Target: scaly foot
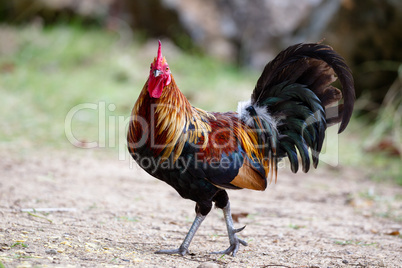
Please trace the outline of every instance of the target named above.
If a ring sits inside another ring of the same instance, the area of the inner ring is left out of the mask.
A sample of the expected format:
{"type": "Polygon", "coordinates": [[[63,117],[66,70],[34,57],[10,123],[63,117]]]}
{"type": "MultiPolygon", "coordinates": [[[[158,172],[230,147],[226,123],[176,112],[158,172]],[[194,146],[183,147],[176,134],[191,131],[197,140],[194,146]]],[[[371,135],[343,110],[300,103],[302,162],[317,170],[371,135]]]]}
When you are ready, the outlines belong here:
{"type": "Polygon", "coordinates": [[[205,219],[206,215],[204,216],[198,213],[197,213],[196,217],[193,223],[184,240],[181,245],[178,249],[166,250],[160,250],[154,253],[159,254],[179,254],[183,256],[187,254],[189,246],[197,230],[203,221],[205,219]]]}
{"type": "Polygon", "coordinates": [[[225,254],[229,255],[231,254],[234,258],[238,251],[241,243],[244,247],[245,246],[249,245],[244,240],[240,239],[235,234],[241,231],[246,227],[244,225],[244,227],[237,229],[232,229],[228,230],[228,234],[230,243],[230,245],[227,249],[223,251],[211,252],[211,254],[225,254]]]}

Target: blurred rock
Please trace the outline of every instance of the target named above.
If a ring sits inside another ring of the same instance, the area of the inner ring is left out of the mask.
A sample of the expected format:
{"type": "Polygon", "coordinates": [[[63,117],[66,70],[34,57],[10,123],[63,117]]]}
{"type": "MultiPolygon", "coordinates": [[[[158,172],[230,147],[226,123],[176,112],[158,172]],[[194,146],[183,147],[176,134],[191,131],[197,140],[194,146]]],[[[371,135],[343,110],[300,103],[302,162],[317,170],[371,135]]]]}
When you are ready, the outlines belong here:
{"type": "Polygon", "coordinates": [[[142,29],[148,36],[167,37],[171,39],[180,47],[186,49],[196,46],[201,48],[209,54],[222,59],[227,59],[233,56],[234,52],[234,47],[228,39],[222,35],[221,31],[219,10],[216,6],[216,1],[212,0],[194,0],[190,1],[182,0],[151,0],[146,2],[141,0],[125,0],[127,6],[132,15],[132,19],[131,24],[136,28],[142,29]]]}
{"type": "Polygon", "coordinates": [[[333,19],[328,29],[327,42],[333,46],[338,52],[344,56],[354,71],[354,76],[356,85],[356,89],[359,94],[363,91],[368,90],[370,99],[376,103],[381,103],[391,86],[397,78],[398,74],[398,69],[402,62],[402,1],[398,0],[344,0],[340,10],[333,19]]]}
{"type": "Polygon", "coordinates": [[[296,2],[291,0],[259,0],[241,1],[219,0],[219,9],[222,10],[220,19],[222,34],[237,45],[237,54],[239,63],[249,65],[260,68],[266,64],[268,60],[273,58],[278,52],[289,45],[290,41],[296,30],[310,15],[315,7],[320,4],[323,0],[301,0],[296,2]]]}
{"type": "Polygon", "coordinates": [[[84,19],[94,19],[104,17],[107,15],[109,6],[114,0],[87,0],[83,1],[71,0],[9,0],[9,1],[0,1],[0,20],[15,23],[28,22],[33,19],[41,18],[46,22],[53,22],[61,19],[66,21],[72,17],[80,17],[84,19]]]}
{"type": "Polygon", "coordinates": [[[173,39],[179,46],[184,47],[193,42],[207,53],[218,58],[238,63],[261,67],[284,46],[283,40],[289,39],[297,28],[323,0],[301,0],[296,3],[291,0],[252,0],[246,1],[216,0],[153,0],[145,2],[141,0],[126,0],[126,5],[130,7],[134,27],[144,29],[148,34],[166,36],[173,39]]]}
{"type": "Polygon", "coordinates": [[[199,268],[219,268],[220,266],[218,264],[210,262],[207,262],[203,263],[196,267],[199,268]]]}

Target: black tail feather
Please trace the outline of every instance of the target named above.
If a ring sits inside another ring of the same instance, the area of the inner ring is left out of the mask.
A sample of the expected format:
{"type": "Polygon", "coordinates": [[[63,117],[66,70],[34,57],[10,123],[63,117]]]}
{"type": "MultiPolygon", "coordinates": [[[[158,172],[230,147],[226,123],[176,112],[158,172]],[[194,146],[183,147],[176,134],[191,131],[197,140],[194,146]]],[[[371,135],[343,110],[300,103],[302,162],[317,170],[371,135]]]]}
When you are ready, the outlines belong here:
{"type": "Polygon", "coordinates": [[[348,124],[353,110],[355,95],[352,75],[343,58],[330,47],[322,44],[297,44],[283,51],[272,61],[266,65],[261,76],[258,81],[251,97],[252,105],[266,107],[268,111],[278,122],[277,127],[280,135],[278,153],[286,154],[290,159],[292,171],[296,172],[299,164],[295,160],[296,147],[299,152],[303,166],[303,171],[308,172],[310,160],[306,154],[306,147],[311,148],[313,166],[317,167],[319,154],[321,150],[327,125],[341,122],[338,133],[342,132],[348,124]],[[338,77],[343,90],[337,89],[331,85],[338,77]]]}

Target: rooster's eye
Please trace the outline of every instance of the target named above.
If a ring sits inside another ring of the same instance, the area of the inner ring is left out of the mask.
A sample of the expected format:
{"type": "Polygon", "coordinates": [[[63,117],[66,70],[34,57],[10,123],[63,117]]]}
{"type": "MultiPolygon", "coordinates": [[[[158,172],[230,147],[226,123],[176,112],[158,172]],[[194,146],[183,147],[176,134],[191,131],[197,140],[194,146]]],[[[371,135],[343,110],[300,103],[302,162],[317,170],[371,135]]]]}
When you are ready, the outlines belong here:
{"type": "Polygon", "coordinates": [[[166,67],[166,71],[170,70],[169,69],[169,67],[166,67]]]}

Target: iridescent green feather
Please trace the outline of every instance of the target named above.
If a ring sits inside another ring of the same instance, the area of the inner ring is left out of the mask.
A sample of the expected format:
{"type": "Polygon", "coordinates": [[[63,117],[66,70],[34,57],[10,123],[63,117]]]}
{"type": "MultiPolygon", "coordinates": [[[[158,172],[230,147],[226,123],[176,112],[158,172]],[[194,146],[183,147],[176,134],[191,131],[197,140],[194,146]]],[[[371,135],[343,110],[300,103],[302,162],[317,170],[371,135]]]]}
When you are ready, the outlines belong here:
{"type": "MultiPolygon", "coordinates": [[[[299,44],[290,47],[278,55],[274,60],[267,64],[255,87],[251,99],[253,105],[266,108],[270,115],[276,120],[278,133],[275,137],[271,137],[270,148],[277,147],[277,157],[289,157],[292,171],[296,172],[298,168],[297,151],[299,152],[304,172],[308,172],[310,165],[309,149],[313,166],[317,167],[319,160],[319,153],[321,152],[327,126],[326,110],[329,106],[338,105],[339,116],[331,119],[331,123],[341,122],[339,132],[343,131],[349,121],[354,102],[354,96],[353,79],[344,59],[329,47],[321,44],[299,44]],[[331,85],[336,74],[342,84],[342,93],[331,85]],[[337,103],[344,96],[344,104],[337,103]],[[272,146],[275,142],[278,146],[272,146]]],[[[277,133],[270,129],[270,125],[263,127],[270,133],[277,133]]],[[[257,130],[258,135],[263,135],[264,131],[257,130]]],[[[327,110],[333,112],[333,108],[327,110]]]]}

